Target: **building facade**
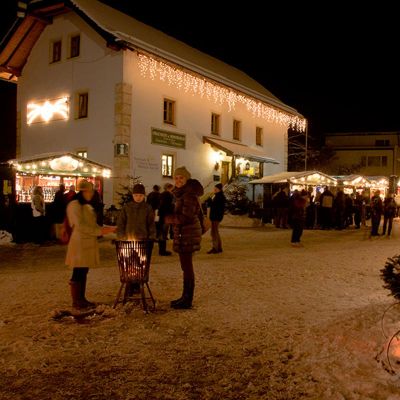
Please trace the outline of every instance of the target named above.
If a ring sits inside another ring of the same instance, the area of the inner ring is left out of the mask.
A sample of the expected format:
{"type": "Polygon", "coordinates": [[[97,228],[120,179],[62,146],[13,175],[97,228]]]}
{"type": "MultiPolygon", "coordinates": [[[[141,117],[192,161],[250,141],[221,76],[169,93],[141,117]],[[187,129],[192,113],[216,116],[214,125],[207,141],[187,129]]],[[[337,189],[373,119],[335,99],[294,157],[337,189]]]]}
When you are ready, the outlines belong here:
{"type": "Polygon", "coordinates": [[[175,166],[185,165],[209,191],[217,181],[224,183],[237,176],[259,177],[287,170],[287,127],[292,126],[304,131],[306,121],[297,111],[283,103],[255,81],[242,72],[186,45],[128,16],[97,1],[74,0],[57,3],[53,8],[43,7],[37,1],[0,52],[0,68],[3,77],[18,76],[18,116],[17,155],[24,158],[43,153],[64,151],[74,153],[111,167],[112,178],[104,183],[104,200],[106,204],[118,204],[118,191],[129,182],[129,177],[140,177],[148,190],[154,185],[171,181],[175,166]]]}
{"type": "Polygon", "coordinates": [[[399,145],[400,147],[400,132],[363,132],[361,133],[341,133],[327,134],[325,137],[325,145],[331,147],[335,152],[335,156],[331,163],[331,168],[346,167],[351,169],[352,165],[358,174],[368,176],[383,176],[398,175],[400,172],[399,145]]]}

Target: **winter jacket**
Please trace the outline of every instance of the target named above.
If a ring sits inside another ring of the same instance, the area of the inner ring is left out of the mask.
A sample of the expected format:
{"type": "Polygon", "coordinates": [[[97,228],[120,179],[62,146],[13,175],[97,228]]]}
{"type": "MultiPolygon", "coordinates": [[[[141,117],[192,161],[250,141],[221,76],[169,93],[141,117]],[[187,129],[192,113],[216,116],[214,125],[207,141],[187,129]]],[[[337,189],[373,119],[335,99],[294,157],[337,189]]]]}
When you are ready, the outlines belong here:
{"type": "Polygon", "coordinates": [[[72,233],[68,245],[66,260],[66,265],[73,267],[87,267],[92,268],[99,265],[99,252],[97,240],[97,236],[101,235],[101,227],[96,224],[96,215],[92,206],[88,204],[82,204],[77,200],[72,200],[67,207],[67,213],[68,221],[72,229],[72,233]]]}
{"type": "Polygon", "coordinates": [[[209,217],[211,221],[216,221],[221,222],[224,216],[225,206],[225,202],[226,200],[224,195],[222,191],[220,191],[215,194],[213,198],[211,198],[209,203],[210,207],[210,213],[209,217]]]}
{"type": "Polygon", "coordinates": [[[125,240],[144,240],[148,239],[152,240],[156,240],[156,229],[154,219],[154,211],[150,205],[143,201],[140,203],[133,201],[126,204],[121,211],[117,223],[117,238],[125,240]]]}
{"type": "Polygon", "coordinates": [[[174,224],[174,232],[173,251],[180,253],[191,253],[200,250],[200,246],[202,234],[202,230],[199,218],[200,207],[198,197],[204,195],[204,190],[200,182],[194,179],[189,179],[185,185],[180,188],[175,188],[173,192],[175,199],[175,209],[173,214],[166,217],[166,222],[174,224]]]}
{"type": "Polygon", "coordinates": [[[166,215],[168,215],[173,214],[174,210],[174,196],[171,192],[167,191],[165,191],[161,193],[160,198],[159,211],[160,223],[164,223],[164,219],[166,215]]]}
{"type": "Polygon", "coordinates": [[[152,209],[154,210],[159,209],[160,201],[160,193],[156,191],[152,191],[147,197],[146,203],[150,205],[151,205],[152,209]]]}

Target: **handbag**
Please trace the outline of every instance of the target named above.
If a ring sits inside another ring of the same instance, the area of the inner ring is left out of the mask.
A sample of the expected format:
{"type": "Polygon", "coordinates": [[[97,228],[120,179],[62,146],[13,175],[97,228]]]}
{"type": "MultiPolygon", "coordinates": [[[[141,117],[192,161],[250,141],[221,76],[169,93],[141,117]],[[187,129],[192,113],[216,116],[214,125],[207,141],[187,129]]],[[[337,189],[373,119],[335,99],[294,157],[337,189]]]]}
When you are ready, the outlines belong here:
{"type": "Polygon", "coordinates": [[[199,211],[199,218],[202,230],[202,234],[204,235],[211,227],[211,221],[208,216],[203,213],[202,208],[200,202],[199,203],[200,208],[199,211]]]}

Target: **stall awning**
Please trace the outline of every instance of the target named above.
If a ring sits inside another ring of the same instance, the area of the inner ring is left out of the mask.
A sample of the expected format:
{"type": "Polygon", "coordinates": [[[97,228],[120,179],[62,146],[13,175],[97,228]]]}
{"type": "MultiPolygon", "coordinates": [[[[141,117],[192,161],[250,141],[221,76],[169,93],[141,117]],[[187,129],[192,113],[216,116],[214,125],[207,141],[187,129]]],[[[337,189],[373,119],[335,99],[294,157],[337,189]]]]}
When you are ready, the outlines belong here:
{"type": "Polygon", "coordinates": [[[286,172],[277,173],[273,175],[265,176],[262,178],[250,181],[249,184],[257,184],[280,183],[284,183],[288,182],[296,184],[305,184],[314,185],[318,184],[323,185],[336,185],[338,180],[328,175],[318,171],[286,172]]]}
{"type": "Polygon", "coordinates": [[[247,159],[251,161],[263,162],[268,163],[279,164],[278,161],[270,157],[266,156],[264,152],[258,149],[253,148],[243,144],[237,143],[232,142],[212,137],[204,136],[203,141],[204,143],[208,143],[212,146],[224,152],[230,156],[239,156],[247,159]]]}
{"type": "Polygon", "coordinates": [[[107,178],[111,176],[111,168],[108,166],[88,159],[69,152],[56,152],[52,153],[46,153],[24,158],[10,160],[9,163],[19,172],[29,174],[56,175],[89,177],[102,176],[107,178]]]}

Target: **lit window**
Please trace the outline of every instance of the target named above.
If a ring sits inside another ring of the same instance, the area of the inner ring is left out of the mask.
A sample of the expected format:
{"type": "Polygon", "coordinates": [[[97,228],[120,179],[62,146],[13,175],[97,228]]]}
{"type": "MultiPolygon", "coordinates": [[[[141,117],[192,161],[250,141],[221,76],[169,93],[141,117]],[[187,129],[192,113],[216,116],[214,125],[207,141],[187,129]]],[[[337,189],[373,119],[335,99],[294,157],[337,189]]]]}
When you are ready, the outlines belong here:
{"type": "Polygon", "coordinates": [[[236,140],[240,140],[241,126],[241,121],[235,120],[233,122],[233,139],[236,140]]]}
{"type": "Polygon", "coordinates": [[[256,145],[261,146],[263,146],[263,128],[259,127],[256,127],[256,145]]]}
{"type": "Polygon", "coordinates": [[[70,58],[78,57],[80,54],[80,35],[75,35],[70,37],[70,58]]]}
{"type": "Polygon", "coordinates": [[[77,153],[78,156],[85,158],[87,158],[88,154],[87,150],[78,150],[77,153]]]}
{"type": "Polygon", "coordinates": [[[163,118],[164,123],[175,125],[175,101],[164,99],[163,118]]]}
{"type": "Polygon", "coordinates": [[[174,164],[174,157],[173,155],[163,154],[162,157],[161,170],[162,168],[162,176],[164,177],[168,177],[172,178],[173,174],[174,164]]]}
{"type": "Polygon", "coordinates": [[[88,93],[79,93],[78,96],[78,107],[77,118],[79,119],[88,117],[88,93]]]}
{"type": "Polygon", "coordinates": [[[62,44],[61,39],[60,41],[56,41],[52,42],[51,55],[51,63],[55,63],[61,61],[61,56],[62,44]]]}
{"type": "Polygon", "coordinates": [[[219,135],[220,133],[220,115],[213,113],[211,115],[211,133],[215,135],[219,135]]]}

